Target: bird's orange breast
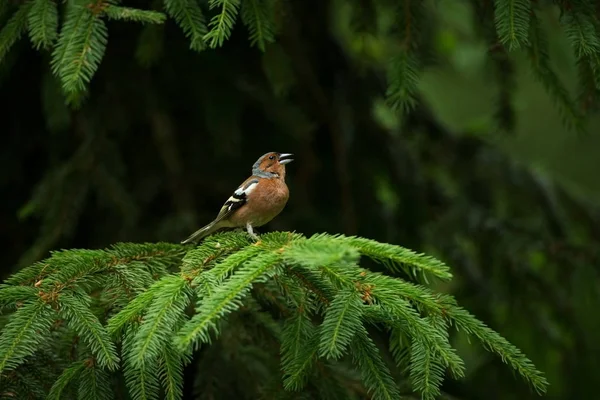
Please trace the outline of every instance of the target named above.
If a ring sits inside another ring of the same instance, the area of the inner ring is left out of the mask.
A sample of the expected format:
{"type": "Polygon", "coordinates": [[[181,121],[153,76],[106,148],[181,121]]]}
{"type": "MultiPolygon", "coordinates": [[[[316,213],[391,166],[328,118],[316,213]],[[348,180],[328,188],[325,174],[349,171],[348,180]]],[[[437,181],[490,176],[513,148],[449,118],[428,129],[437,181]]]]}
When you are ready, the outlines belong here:
{"type": "Polygon", "coordinates": [[[289,198],[289,191],[287,185],[281,179],[261,179],[256,187],[248,196],[246,204],[242,207],[234,212],[229,219],[236,226],[245,226],[248,222],[253,226],[259,227],[269,222],[283,210],[289,198]]]}

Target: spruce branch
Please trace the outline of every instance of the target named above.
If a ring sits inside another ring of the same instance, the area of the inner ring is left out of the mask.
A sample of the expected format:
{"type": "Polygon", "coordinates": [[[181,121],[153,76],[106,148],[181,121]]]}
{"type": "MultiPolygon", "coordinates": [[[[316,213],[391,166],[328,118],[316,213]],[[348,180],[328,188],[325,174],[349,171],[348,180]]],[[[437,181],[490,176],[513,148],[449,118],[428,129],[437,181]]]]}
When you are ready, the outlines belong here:
{"type": "Polygon", "coordinates": [[[212,17],[209,23],[210,31],[204,36],[204,40],[208,43],[211,48],[221,47],[223,44],[230,36],[237,19],[238,10],[240,5],[240,0],[209,0],[209,5],[211,10],[219,8],[220,12],[216,15],[212,17]]]}
{"type": "Polygon", "coordinates": [[[85,365],[84,361],[77,361],[72,363],[69,367],[65,369],[54,383],[47,397],[47,400],[60,400],[64,398],[63,394],[68,386],[72,385],[73,383],[79,376],[84,369],[85,365]]]}
{"type": "Polygon", "coordinates": [[[97,70],[105,52],[108,34],[105,23],[100,17],[100,13],[91,8],[71,3],[53,55],[52,70],[61,79],[63,90],[68,94],[84,92],[88,84],[97,70]]]}
{"type": "Polygon", "coordinates": [[[388,68],[388,87],[386,92],[387,100],[391,107],[404,115],[413,110],[417,103],[417,99],[416,95],[419,78],[420,76],[418,60],[415,55],[407,51],[402,51],[393,57],[388,68]]]}
{"type": "Polygon", "coordinates": [[[275,29],[273,21],[274,13],[274,0],[243,0],[241,7],[241,18],[243,23],[247,28],[249,32],[249,38],[252,46],[257,46],[260,50],[264,52],[268,43],[273,43],[275,40],[275,29]]]}
{"type": "Polygon", "coordinates": [[[363,303],[359,293],[353,289],[347,289],[338,293],[327,310],[324,320],[321,326],[319,349],[319,356],[329,358],[339,358],[344,354],[346,349],[353,339],[356,332],[362,325],[363,303]]]}
{"type": "Polygon", "coordinates": [[[59,296],[60,313],[72,329],[77,332],[90,349],[100,366],[108,368],[110,370],[117,370],[119,361],[115,346],[105,328],[94,314],[89,310],[92,299],[88,296],[66,294],[59,296]]]}
{"type": "Polygon", "coordinates": [[[402,375],[409,376],[412,368],[411,361],[411,354],[412,342],[410,337],[402,330],[392,329],[389,333],[389,347],[390,353],[399,371],[402,375]]]}
{"type": "Polygon", "coordinates": [[[159,376],[159,366],[158,362],[144,363],[135,367],[134,364],[135,355],[133,348],[135,337],[139,328],[139,324],[132,324],[128,326],[123,337],[123,370],[127,388],[132,400],[158,400],[160,387],[159,376]]]}
{"type": "Polygon", "coordinates": [[[391,271],[395,272],[399,271],[398,266],[411,277],[417,278],[419,272],[426,281],[428,275],[444,280],[450,280],[452,277],[449,267],[442,262],[430,256],[407,249],[400,246],[377,242],[373,240],[356,237],[351,237],[337,236],[356,248],[360,253],[382,264],[391,271]]]}
{"type": "Polygon", "coordinates": [[[236,310],[241,306],[243,298],[248,294],[253,283],[263,282],[268,271],[275,266],[280,256],[276,253],[268,252],[262,254],[244,265],[212,295],[205,298],[198,306],[196,315],[184,325],[175,338],[175,345],[180,351],[184,351],[191,345],[196,345],[198,340],[204,343],[210,343],[210,330],[218,334],[217,323],[220,318],[236,310]]]}
{"type": "Polygon", "coordinates": [[[3,308],[16,307],[18,303],[29,301],[34,301],[37,297],[38,291],[35,287],[25,286],[14,286],[6,284],[0,284],[0,312],[3,308]]]}
{"type": "Polygon", "coordinates": [[[399,390],[392,377],[389,369],[382,358],[379,350],[364,327],[360,327],[357,332],[356,336],[351,345],[351,349],[353,354],[353,361],[358,367],[361,377],[373,399],[381,399],[390,400],[400,398],[399,390]]]}
{"type": "Polygon", "coordinates": [[[181,354],[173,347],[171,341],[166,341],[160,357],[159,376],[163,387],[165,391],[165,396],[167,400],[177,400],[183,398],[183,390],[184,380],[183,371],[184,363],[188,363],[190,359],[181,354]]]}
{"type": "Polygon", "coordinates": [[[414,341],[421,341],[425,343],[427,351],[438,357],[441,363],[452,371],[453,375],[457,377],[464,377],[464,365],[462,360],[451,347],[446,336],[441,334],[439,330],[427,323],[426,319],[422,318],[410,304],[400,299],[397,299],[393,304],[388,300],[386,305],[384,305],[379,308],[373,308],[371,312],[372,318],[378,322],[389,321],[386,323],[403,332],[414,341]]]}
{"type": "Polygon", "coordinates": [[[539,22],[535,13],[532,13],[530,24],[530,43],[528,47],[528,53],[534,75],[544,86],[553,99],[559,110],[564,125],[575,130],[580,133],[584,131],[583,118],[578,111],[568,92],[553,69],[550,64],[546,40],[541,30],[539,22]]]}
{"type": "Polygon", "coordinates": [[[583,110],[587,110],[590,104],[597,102],[600,86],[600,24],[596,16],[593,4],[589,1],[585,0],[580,2],[575,2],[562,14],[561,22],[565,27],[565,32],[573,47],[577,60],[580,72],[580,85],[582,94],[583,110]]]}
{"type": "Polygon", "coordinates": [[[379,273],[375,273],[365,270],[361,270],[366,276],[364,283],[372,285],[371,295],[377,298],[392,300],[395,296],[399,296],[403,299],[409,302],[418,310],[423,313],[432,314],[438,314],[443,313],[444,309],[443,303],[449,301],[447,295],[437,293],[426,287],[379,273]]]}
{"type": "Polygon", "coordinates": [[[419,338],[414,339],[410,348],[410,372],[411,382],[414,390],[421,394],[422,398],[428,400],[435,400],[440,394],[440,389],[445,375],[446,369],[444,363],[430,350],[426,341],[419,338]]]}
{"type": "Polygon", "coordinates": [[[515,68],[509,54],[506,43],[502,46],[502,42],[499,37],[499,34],[495,26],[490,26],[489,21],[494,18],[494,11],[487,3],[483,3],[476,0],[471,0],[471,4],[475,11],[473,14],[475,27],[478,34],[485,39],[488,47],[487,55],[493,74],[497,81],[497,108],[494,114],[500,132],[513,132],[515,127],[515,112],[513,103],[513,99],[516,87],[516,77],[515,68]]]}
{"type": "Polygon", "coordinates": [[[155,295],[147,311],[134,339],[133,352],[135,356],[132,360],[132,366],[137,368],[144,363],[151,363],[156,361],[172,335],[172,332],[178,322],[190,300],[191,294],[191,289],[188,282],[179,276],[174,275],[165,277],[156,283],[154,290],[155,295]]]}
{"type": "MultiPolygon", "coordinates": [[[[577,59],[586,56],[597,56],[600,52],[600,39],[596,30],[597,22],[593,13],[587,13],[590,7],[578,7],[575,4],[575,8],[572,8],[562,16],[561,21],[564,25],[567,36],[572,43],[577,59]]],[[[587,3],[585,0],[583,3],[587,3]]]]}
{"type": "Polygon", "coordinates": [[[423,2],[416,0],[405,0],[396,5],[396,12],[400,21],[402,26],[397,34],[400,45],[391,60],[387,68],[387,75],[388,87],[386,91],[386,97],[387,101],[393,109],[404,115],[412,111],[417,103],[417,91],[420,74],[420,61],[417,51],[421,41],[420,29],[424,10],[423,2]]]}
{"type": "Polygon", "coordinates": [[[538,371],[530,360],[515,346],[510,343],[496,332],[491,329],[483,322],[477,319],[467,311],[458,306],[454,306],[448,309],[448,315],[457,327],[478,338],[486,348],[500,356],[503,362],[507,363],[527,381],[528,381],[539,394],[545,393],[548,383],[545,377],[538,371]]]}
{"type": "Polygon", "coordinates": [[[41,48],[48,49],[52,46],[58,35],[58,15],[56,3],[52,0],[33,0],[33,4],[28,16],[28,25],[30,38],[34,46],[34,48],[39,49],[41,48]]]}
{"type": "Polygon", "coordinates": [[[502,44],[507,47],[509,51],[518,49],[522,46],[528,45],[528,40],[531,5],[531,0],[494,0],[495,16],[495,23],[499,38],[502,44]]]}
{"type": "Polygon", "coordinates": [[[144,10],[128,7],[110,5],[105,8],[103,12],[109,19],[116,20],[132,21],[137,22],[153,24],[160,24],[164,23],[166,19],[166,15],[160,12],[149,10],[144,10]]]}
{"type": "Polygon", "coordinates": [[[0,31],[0,62],[2,62],[11,48],[15,43],[15,42],[21,38],[22,34],[26,31],[28,22],[28,16],[33,5],[32,1],[30,0],[21,5],[8,21],[4,27],[0,31]]]}
{"type": "Polygon", "coordinates": [[[46,340],[53,322],[54,322],[56,313],[44,302],[40,298],[26,303],[17,310],[4,328],[0,337],[0,373],[13,369],[20,365],[24,362],[25,358],[35,353],[42,344],[46,340]]]}
{"type": "Polygon", "coordinates": [[[60,79],[63,91],[69,96],[67,101],[71,102],[75,99],[74,95],[85,92],[86,86],[97,68],[105,50],[107,33],[103,22],[98,19],[91,9],[75,2],[70,2],[67,6],[66,16],[60,34],[52,55],[51,67],[53,74],[60,79]]]}
{"type": "Polygon", "coordinates": [[[87,400],[111,400],[113,397],[110,378],[107,372],[98,367],[92,360],[89,360],[84,363],[85,367],[79,375],[78,399],[87,400]]]}
{"type": "Polygon", "coordinates": [[[120,310],[127,304],[122,304],[122,300],[128,302],[144,291],[154,283],[154,279],[146,264],[139,262],[133,262],[126,265],[117,265],[112,268],[114,275],[107,276],[106,287],[106,293],[113,295],[113,302],[108,301],[107,306],[114,308],[120,310]]]}
{"type": "Polygon", "coordinates": [[[214,283],[219,284],[225,279],[239,266],[250,260],[261,252],[260,248],[256,246],[246,246],[246,247],[236,252],[229,255],[204,274],[214,283]]]}
{"type": "Polygon", "coordinates": [[[10,276],[5,280],[6,284],[11,285],[26,285],[33,284],[41,279],[44,274],[52,267],[46,262],[36,262],[31,265],[27,266],[19,271],[10,276]]]}
{"type": "Polygon", "coordinates": [[[55,286],[60,290],[70,285],[89,279],[98,279],[104,273],[112,273],[117,266],[128,266],[135,263],[144,265],[149,273],[159,276],[166,274],[169,268],[179,263],[184,253],[182,246],[168,243],[143,244],[121,243],[104,250],[82,250],[54,251],[49,258],[41,262],[35,263],[23,269],[7,279],[6,283],[13,285],[31,285],[36,284],[48,288],[55,286]]]}
{"type": "MultiPolygon", "coordinates": [[[[447,369],[455,378],[465,375],[463,363],[450,344],[449,328],[453,325],[476,337],[487,349],[495,353],[539,391],[543,392],[548,382],[521,351],[456,304],[455,299],[415,283],[359,267],[361,254],[397,269],[398,265],[448,276],[450,270],[440,262],[401,247],[360,238],[337,235],[315,235],[309,238],[286,232],[263,234],[258,242],[251,242],[243,231],[213,235],[195,248],[166,244],[119,244],[103,250],[67,250],[53,253],[51,257],[24,269],[0,287],[0,304],[13,309],[0,337],[0,366],[6,370],[29,366],[29,357],[39,357],[42,343],[61,360],[60,375],[49,390],[55,398],[76,387],[81,397],[105,396],[112,391],[107,382],[109,371],[123,374],[131,399],[158,399],[162,392],[170,400],[182,398],[183,368],[189,363],[213,353],[225,358],[224,352],[243,347],[238,360],[258,371],[250,377],[272,376],[278,362],[272,358],[280,349],[281,391],[316,390],[322,398],[346,393],[340,378],[358,383],[360,379],[342,374],[348,352],[367,392],[375,399],[397,398],[401,390],[392,376],[409,376],[412,389],[426,400],[438,396],[447,369]],[[375,325],[391,333],[389,348],[396,366],[387,364],[366,327],[375,325]],[[196,307],[190,319],[188,305],[195,297],[196,307]],[[267,304],[277,304],[272,313],[262,311],[267,304]],[[209,344],[200,354],[193,351],[201,343],[209,344]],[[121,343],[119,356],[111,338],[121,343]],[[334,375],[320,377],[324,370],[334,375]],[[108,317],[106,329],[101,323],[108,317]],[[117,370],[120,358],[123,370],[117,370]],[[139,275],[143,283],[134,282],[139,275]],[[212,342],[213,332],[219,340],[212,342]]],[[[22,380],[28,375],[13,374],[11,379],[22,380]]]]}
{"type": "Polygon", "coordinates": [[[177,23],[184,32],[185,36],[190,40],[190,49],[198,51],[204,50],[206,46],[204,40],[207,30],[205,19],[202,11],[196,0],[164,0],[165,9],[168,15],[174,18],[177,23]]]}
{"type": "Polygon", "coordinates": [[[353,278],[357,277],[356,266],[359,256],[359,251],[346,243],[332,240],[325,236],[314,236],[306,240],[297,240],[292,243],[284,254],[285,260],[289,263],[303,266],[311,270],[317,270],[328,277],[331,284],[338,288],[345,288],[352,287],[353,283],[353,278]]]}
{"type": "Polygon", "coordinates": [[[146,312],[146,308],[150,305],[155,295],[157,289],[160,288],[161,284],[157,283],[137,296],[130,302],[118,313],[109,320],[107,324],[107,329],[109,333],[113,337],[120,334],[127,324],[133,322],[136,318],[140,318],[146,312]]]}
{"type": "Polygon", "coordinates": [[[318,331],[311,321],[303,307],[297,309],[293,316],[286,320],[282,334],[281,357],[281,366],[284,376],[284,385],[285,389],[295,391],[302,389],[307,381],[313,365],[316,360],[319,341],[318,331]]]}

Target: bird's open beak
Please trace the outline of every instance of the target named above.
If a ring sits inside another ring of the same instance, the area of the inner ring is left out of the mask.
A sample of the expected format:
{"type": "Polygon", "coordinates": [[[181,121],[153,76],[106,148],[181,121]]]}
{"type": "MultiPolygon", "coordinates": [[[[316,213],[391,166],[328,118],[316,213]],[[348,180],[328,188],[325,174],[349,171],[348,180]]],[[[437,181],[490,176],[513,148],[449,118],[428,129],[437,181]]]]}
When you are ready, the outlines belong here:
{"type": "Polygon", "coordinates": [[[289,163],[293,161],[293,158],[290,158],[294,155],[290,153],[281,153],[279,157],[279,163],[281,164],[285,164],[289,163]]]}

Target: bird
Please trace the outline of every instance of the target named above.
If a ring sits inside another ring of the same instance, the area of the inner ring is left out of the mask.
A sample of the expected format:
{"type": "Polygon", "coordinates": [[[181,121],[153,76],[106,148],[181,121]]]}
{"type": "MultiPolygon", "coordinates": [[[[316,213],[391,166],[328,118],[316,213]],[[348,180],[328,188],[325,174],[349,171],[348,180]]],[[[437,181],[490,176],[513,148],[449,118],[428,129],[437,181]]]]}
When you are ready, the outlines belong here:
{"type": "Polygon", "coordinates": [[[289,198],[289,190],[285,181],[286,172],[285,165],[293,161],[293,154],[289,153],[269,152],[259,157],[252,167],[252,175],[243,182],[224,203],[215,219],[192,234],[180,243],[184,244],[198,241],[223,228],[245,228],[252,239],[257,241],[258,237],[254,232],[253,228],[265,225],[278,215],[284,208],[289,198]]]}

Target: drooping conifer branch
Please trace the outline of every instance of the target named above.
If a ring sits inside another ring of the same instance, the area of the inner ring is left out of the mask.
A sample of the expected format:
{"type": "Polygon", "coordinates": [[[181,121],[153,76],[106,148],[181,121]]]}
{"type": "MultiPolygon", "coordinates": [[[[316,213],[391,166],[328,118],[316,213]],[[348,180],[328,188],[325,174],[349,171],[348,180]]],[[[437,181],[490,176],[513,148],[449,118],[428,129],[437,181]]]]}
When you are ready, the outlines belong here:
{"type": "MultiPolygon", "coordinates": [[[[250,44],[265,52],[267,44],[277,40],[277,26],[282,25],[279,0],[161,0],[156,10],[135,9],[111,0],[69,0],[64,7],[57,7],[56,0],[29,0],[13,5],[4,5],[3,11],[7,13],[6,22],[0,30],[0,62],[27,31],[33,46],[41,51],[51,50],[52,54],[51,66],[53,72],[59,79],[68,103],[75,107],[84,100],[88,85],[100,67],[108,41],[108,19],[155,24],[163,24],[169,17],[181,28],[191,50],[200,51],[223,46],[230,37],[239,19],[246,28],[250,44]]],[[[579,68],[581,110],[576,107],[568,92],[553,71],[552,62],[545,47],[547,32],[539,25],[540,16],[550,5],[524,0],[498,0],[483,2],[472,0],[472,9],[482,10],[475,23],[484,28],[489,43],[500,89],[498,115],[503,130],[510,130],[513,125],[512,105],[509,93],[513,83],[510,52],[527,52],[532,62],[532,71],[556,102],[566,126],[581,132],[584,128],[583,115],[597,102],[600,91],[600,27],[594,2],[587,0],[578,1],[564,0],[557,1],[561,12],[560,21],[573,47],[579,68]],[[494,32],[494,40],[490,41],[490,32],[494,32]],[[498,51],[496,46],[502,46],[503,52],[498,51]]],[[[387,100],[393,108],[403,114],[410,112],[418,102],[418,87],[421,71],[429,65],[434,41],[424,41],[423,37],[437,34],[427,19],[432,19],[432,11],[423,1],[403,0],[398,2],[377,2],[372,8],[379,19],[388,20],[393,16],[392,28],[384,30],[391,48],[380,54],[390,59],[387,71],[387,100]]],[[[359,14],[362,3],[349,5],[353,14],[359,14]]],[[[156,29],[146,28],[142,35],[156,34],[156,29]]],[[[355,24],[354,29],[363,29],[355,24]]]]}

